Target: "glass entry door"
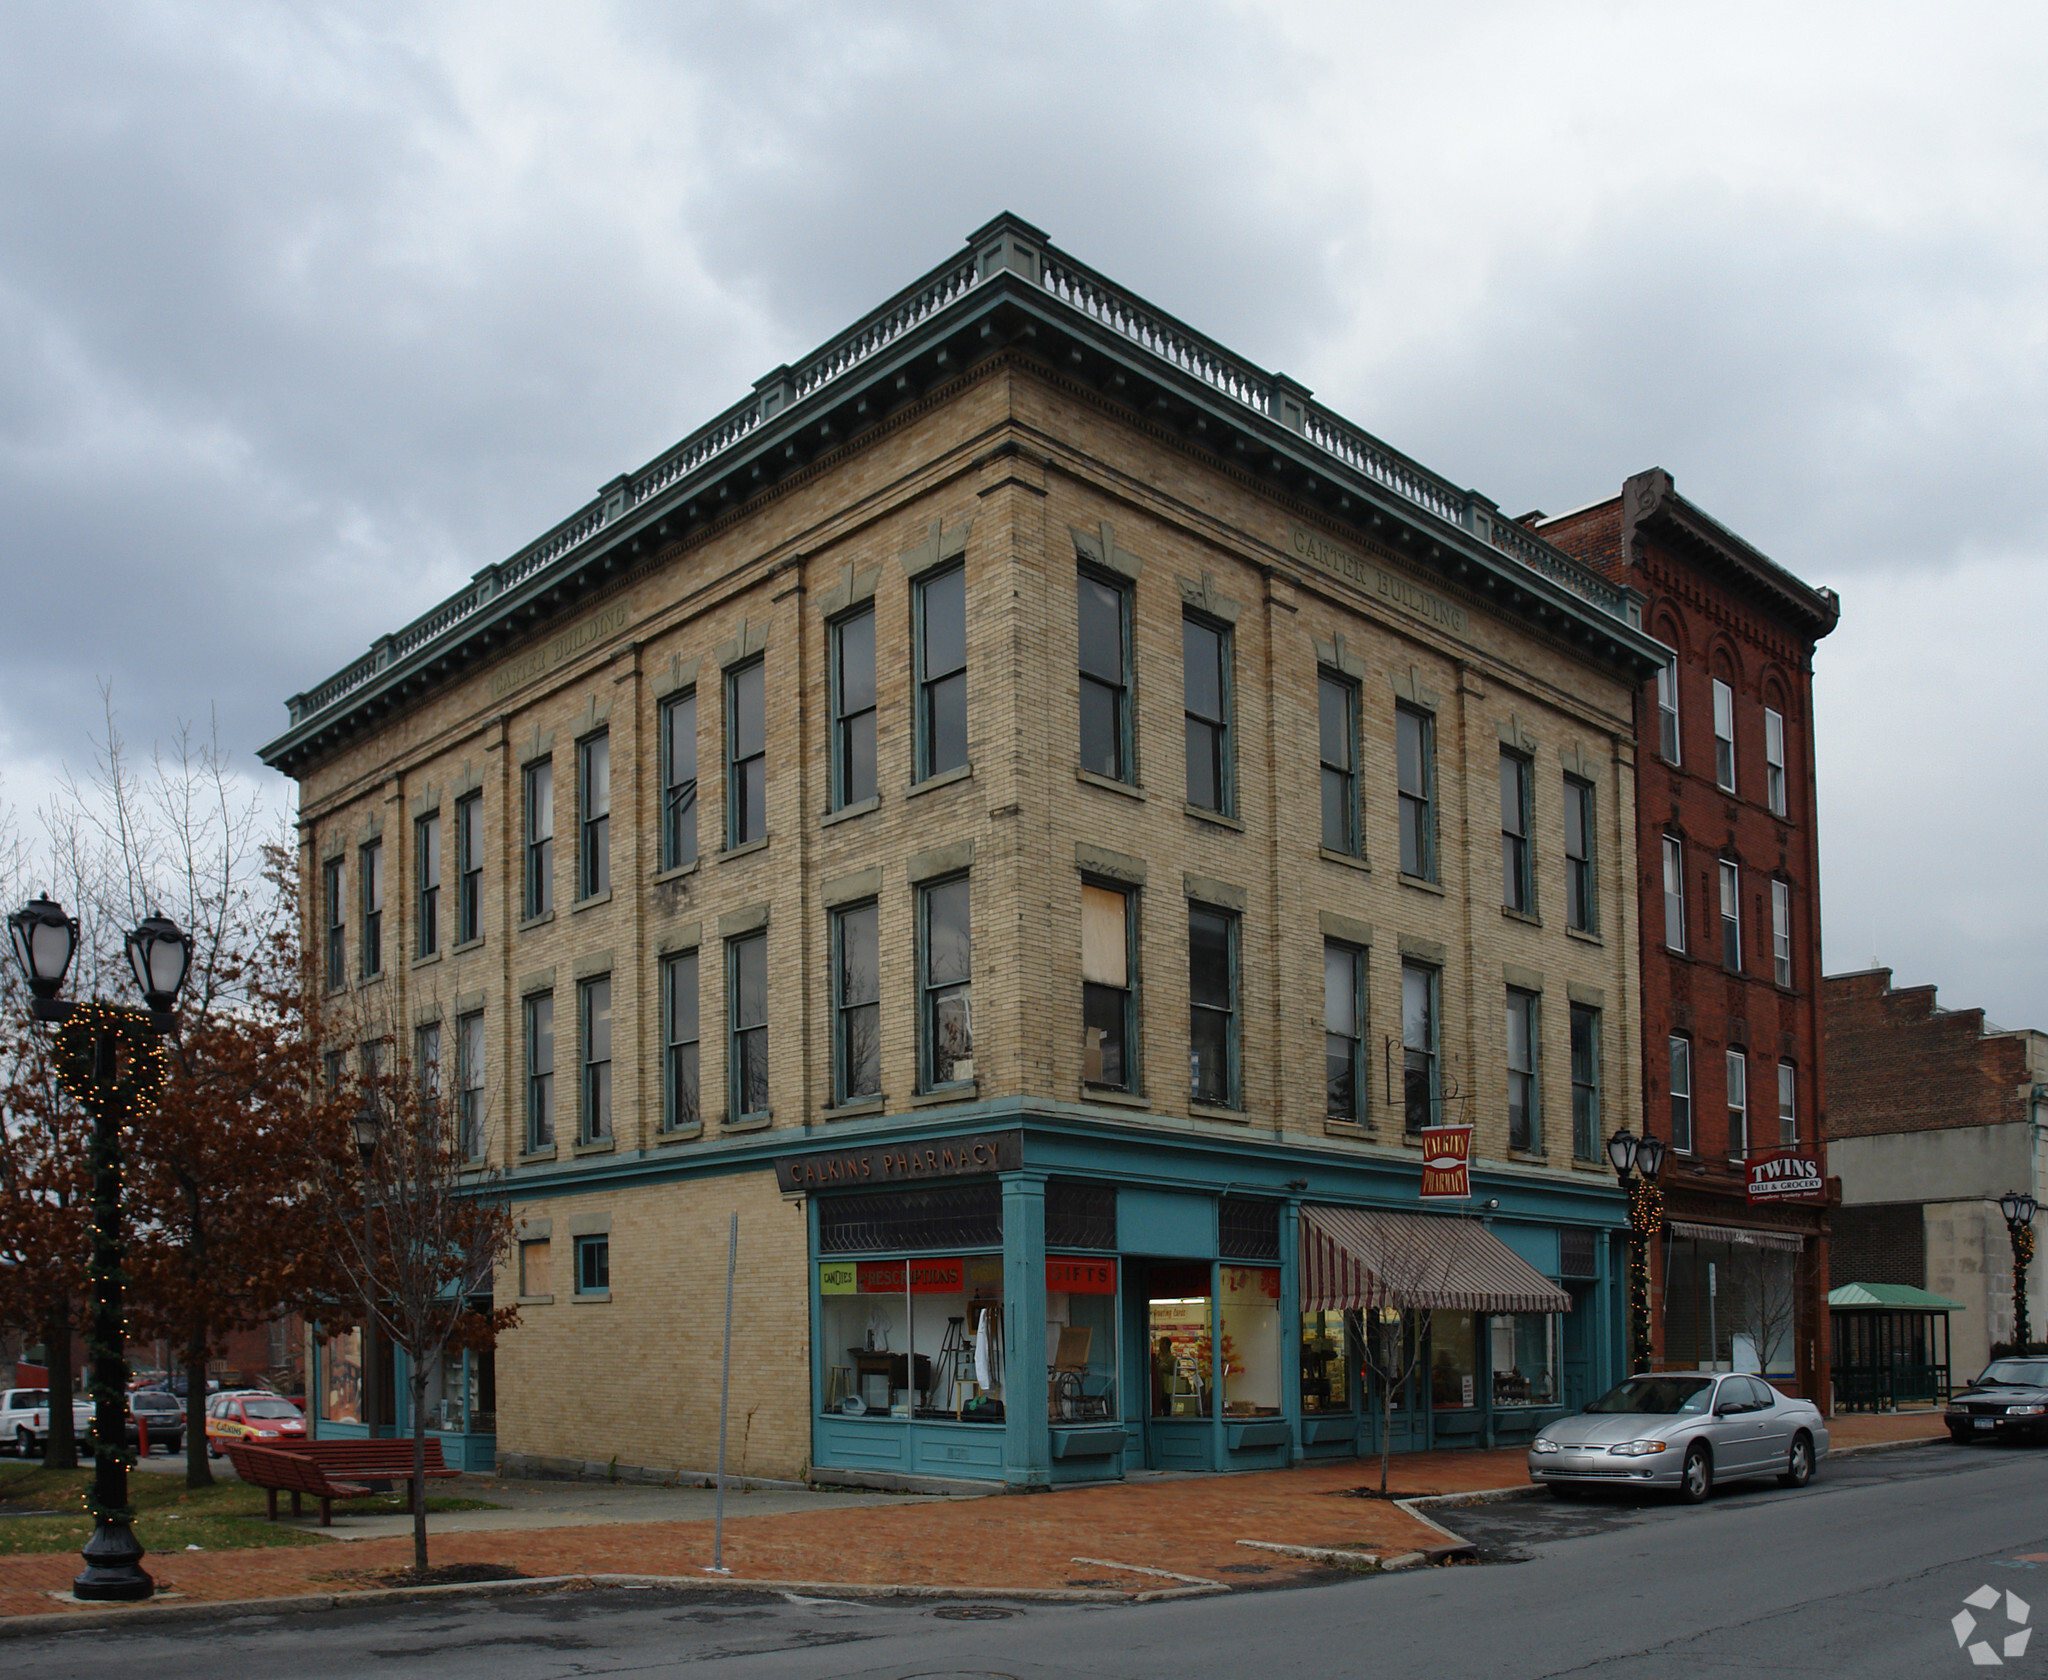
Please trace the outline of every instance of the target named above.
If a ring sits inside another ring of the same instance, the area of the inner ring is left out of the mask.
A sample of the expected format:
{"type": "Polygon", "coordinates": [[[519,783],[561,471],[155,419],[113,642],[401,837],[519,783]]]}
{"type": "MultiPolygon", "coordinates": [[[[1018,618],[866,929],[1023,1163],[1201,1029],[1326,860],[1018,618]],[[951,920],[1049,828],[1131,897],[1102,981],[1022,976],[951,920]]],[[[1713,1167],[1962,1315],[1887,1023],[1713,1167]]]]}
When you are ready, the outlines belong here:
{"type": "Polygon", "coordinates": [[[1431,1398],[1430,1343],[1426,1315],[1381,1309],[1362,1314],[1364,1363],[1367,1368],[1367,1439],[1370,1451],[1380,1450],[1383,1430],[1389,1432],[1393,1451],[1427,1450],[1431,1442],[1430,1423],[1431,1398]],[[1386,1404],[1391,1392],[1391,1416],[1386,1404]]]}

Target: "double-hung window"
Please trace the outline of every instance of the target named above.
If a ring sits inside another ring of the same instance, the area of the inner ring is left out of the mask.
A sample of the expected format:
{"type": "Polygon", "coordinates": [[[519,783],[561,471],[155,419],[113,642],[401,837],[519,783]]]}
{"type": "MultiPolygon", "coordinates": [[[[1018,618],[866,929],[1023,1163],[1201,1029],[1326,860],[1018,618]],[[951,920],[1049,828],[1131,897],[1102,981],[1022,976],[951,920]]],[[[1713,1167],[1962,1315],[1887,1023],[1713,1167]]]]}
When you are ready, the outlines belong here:
{"type": "Polygon", "coordinates": [[[1739,868],[1734,862],[1724,859],[1718,864],[1722,965],[1729,970],[1739,972],[1742,966],[1739,868]]]}
{"type": "Polygon", "coordinates": [[[484,1014],[479,1009],[459,1016],[456,1022],[456,1147],[463,1160],[476,1160],[484,1155],[483,1110],[485,1083],[485,1061],[484,1014]]]}
{"type": "Polygon", "coordinates": [[[1230,732],[1228,718],[1230,699],[1230,643],[1228,631],[1203,619],[1190,616],[1183,619],[1184,714],[1186,751],[1186,799],[1191,806],[1229,815],[1233,806],[1230,732]]]}
{"type": "Polygon", "coordinates": [[[414,1030],[413,1055],[413,1072],[423,1117],[431,1125],[439,1122],[442,1093],[442,1026],[436,1021],[417,1025],[414,1030]]]}
{"type": "Polygon", "coordinates": [[[1567,926],[1584,934],[1598,932],[1597,897],[1593,848],[1594,831],[1594,791],[1591,783],[1574,776],[1566,776],[1563,781],[1567,926]]]}
{"type": "Polygon", "coordinates": [[[1081,889],[1082,959],[1084,1041],[1083,1081],[1086,1085],[1120,1091],[1135,1090],[1132,925],[1131,899],[1127,892],[1086,882],[1081,889]]]}
{"type": "Polygon", "coordinates": [[[362,938],[361,971],[366,978],[382,973],[382,921],[384,894],[384,874],[381,842],[371,842],[360,849],[360,888],[362,907],[362,938]]]}
{"type": "Polygon", "coordinates": [[[1716,783],[1721,790],[1736,792],[1735,741],[1733,692],[1729,684],[1717,678],[1712,682],[1716,783]]]}
{"type": "Polygon", "coordinates": [[[1602,1147],[1600,1089],[1601,1057],[1601,1014],[1596,1007],[1573,1003],[1570,1009],[1570,1055],[1572,1090],[1573,1152],[1575,1160],[1598,1161],[1602,1147]]]}
{"type": "Polygon", "coordinates": [[[1528,760],[1517,753],[1502,752],[1499,759],[1502,878],[1503,906],[1524,915],[1534,913],[1534,887],[1531,846],[1532,812],[1532,766],[1528,760]]]}
{"type": "Polygon", "coordinates": [[[1673,765],[1681,763],[1678,691],[1678,655],[1674,652],[1669,655],[1657,674],[1656,684],[1659,725],[1660,756],[1673,765]]]}
{"type": "Polygon", "coordinates": [[[1358,686],[1350,679],[1320,670],[1318,689],[1319,752],[1321,764],[1321,792],[1322,848],[1353,857],[1361,852],[1357,779],[1358,686]]]}
{"type": "Polygon", "coordinates": [[[954,566],[920,581],[915,591],[916,671],[918,698],[916,718],[916,762],[919,781],[968,764],[965,566],[954,566]]]}
{"type": "Polygon", "coordinates": [[[457,883],[455,938],[458,945],[475,940],[481,936],[481,880],[483,864],[482,807],[481,794],[473,792],[458,799],[455,805],[455,844],[457,883]]]}
{"type": "Polygon", "coordinates": [[[921,1085],[928,1090],[962,1084],[974,1078],[971,977],[970,879],[959,877],[926,885],[919,892],[921,1085]]]}
{"type": "Polygon", "coordinates": [[[1791,914],[1791,891],[1789,883],[1773,878],[1771,891],[1774,981],[1781,987],[1789,988],[1794,984],[1791,914]]]}
{"type": "Polygon", "coordinates": [[[1438,1014],[1438,970],[1426,965],[1404,962],[1401,970],[1404,1104],[1405,1130],[1411,1135],[1436,1124],[1439,1093],[1438,1014]]]}
{"type": "Polygon", "coordinates": [[[1131,720],[1130,592],[1128,586],[1084,570],[1078,580],[1080,766],[1085,770],[1118,781],[1135,782],[1131,720]]]}
{"type": "Polygon", "coordinates": [[[660,823],[660,867],[664,870],[680,868],[695,862],[698,854],[697,811],[698,777],[697,716],[696,692],[692,689],[663,701],[659,716],[660,769],[662,792],[660,823]]]}
{"type": "Polygon", "coordinates": [[[729,1111],[732,1121],[759,1119],[769,1116],[767,939],[764,931],[731,940],[728,945],[729,1111]]]}
{"type": "Polygon", "coordinates": [[[552,855],[554,828],[552,762],[545,759],[526,766],[523,775],[524,877],[523,900],[524,918],[530,920],[549,914],[553,907],[552,855]]]}
{"type": "Polygon", "coordinates": [[[1680,1153],[1692,1153],[1694,1149],[1692,1051],[1691,1039],[1673,1034],[1668,1039],[1670,1118],[1670,1147],[1680,1153]]]}
{"type": "Polygon", "coordinates": [[[1506,992],[1506,1035],[1508,1074],[1508,1132],[1510,1149],[1537,1153],[1541,1148],[1541,1129],[1538,1048],[1539,1043],[1538,1016],[1539,1001],[1536,994],[1510,986],[1506,992]]]}
{"type": "Polygon", "coordinates": [[[330,990],[338,990],[346,984],[345,952],[346,948],[346,880],[344,859],[336,856],[323,864],[324,961],[326,986],[330,990]]]}
{"type": "Polygon", "coordinates": [[[611,979],[607,974],[578,982],[580,1057],[580,1120],[581,1142],[589,1144],[613,1139],[612,998],[611,979]]]}
{"type": "Polygon", "coordinates": [[[441,819],[437,812],[420,817],[415,824],[416,934],[416,956],[423,958],[434,956],[440,951],[439,897],[441,882],[441,819]]]}
{"type": "Polygon", "coordinates": [[[1681,952],[1687,950],[1683,869],[1684,865],[1682,842],[1676,837],[1667,835],[1662,838],[1662,859],[1664,926],[1664,944],[1671,950],[1681,952]]]}
{"type": "Polygon", "coordinates": [[[526,1066],[526,1145],[528,1153],[553,1149],[555,1142],[554,1109],[554,1079],[555,1063],[553,993],[544,991],[524,999],[526,1066]]]}
{"type": "Polygon", "coordinates": [[[1745,1159],[1749,1144],[1749,1134],[1746,1051],[1738,1046],[1727,1049],[1725,1060],[1728,1116],[1728,1147],[1730,1158],[1739,1161],[1745,1159]]]}
{"type": "Polygon", "coordinates": [[[1788,814],[1784,728],[1784,718],[1778,710],[1766,707],[1764,712],[1765,734],[1765,755],[1768,808],[1781,817],[1788,814]]]}
{"type": "Polygon", "coordinates": [[[663,1044],[663,1130],[674,1132],[701,1126],[699,1042],[699,952],[691,950],[667,957],[662,964],[663,1044]]]}
{"type": "Polygon", "coordinates": [[[1237,1026],[1236,917],[1231,912],[1199,904],[1189,905],[1190,1040],[1191,1101],[1223,1107],[1236,1107],[1237,1026]]]}
{"type": "Polygon", "coordinates": [[[1777,1066],[1777,1084],[1779,1141],[1781,1145],[1790,1146],[1798,1142],[1796,1095],[1796,1066],[1788,1061],[1780,1061],[1777,1066]]]}
{"type": "Polygon", "coordinates": [[[874,900],[840,909],[834,915],[835,965],[835,1101],[842,1104],[875,1098],[881,1094],[879,1027],[879,911],[874,900]]]}
{"type": "Polygon", "coordinates": [[[1436,878],[1434,800],[1434,718],[1427,713],[1404,706],[1396,709],[1397,778],[1399,797],[1400,843],[1400,871],[1404,874],[1432,882],[1436,878]]]}
{"type": "Polygon", "coordinates": [[[587,900],[609,891],[609,826],[611,794],[609,732],[596,734],[578,743],[578,897],[587,900]]]}
{"type": "Polygon", "coordinates": [[[575,1275],[575,1293],[584,1296],[609,1296],[609,1233],[574,1237],[575,1275]]]}
{"type": "Polygon", "coordinates": [[[833,621],[831,631],[832,770],[829,795],[830,808],[836,811],[877,797],[877,762],[876,613],[872,604],[833,621]]]}
{"type": "Polygon", "coordinates": [[[1363,1057],[1365,1035],[1363,967],[1365,954],[1355,946],[1327,940],[1324,945],[1325,973],[1326,1114],[1329,1118],[1356,1123],[1363,1123],[1365,1086],[1363,1057]]]}
{"type": "Polygon", "coordinates": [[[765,839],[767,835],[765,804],[765,661],[757,659],[726,674],[727,838],[728,850],[765,839]]]}

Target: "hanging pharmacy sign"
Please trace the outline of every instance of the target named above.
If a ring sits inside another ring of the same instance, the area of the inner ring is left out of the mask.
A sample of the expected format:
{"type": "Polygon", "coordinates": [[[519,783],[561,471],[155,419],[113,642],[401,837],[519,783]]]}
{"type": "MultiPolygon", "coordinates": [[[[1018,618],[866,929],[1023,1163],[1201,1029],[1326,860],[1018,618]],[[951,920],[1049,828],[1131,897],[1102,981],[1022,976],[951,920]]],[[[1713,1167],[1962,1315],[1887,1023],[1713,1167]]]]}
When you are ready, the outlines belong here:
{"type": "Polygon", "coordinates": [[[1422,1200],[1470,1198],[1469,1163],[1472,1129],[1469,1125],[1424,1128],[1419,1134],[1423,1163],[1419,1195],[1422,1200]]]}
{"type": "Polygon", "coordinates": [[[1748,1185],[1747,1201],[1751,1204],[1786,1202],[1825,1202],[1826,1186],[1818,1154],[1789,1149],[1749,1160],[1747,1165],[1748,1185]]]}

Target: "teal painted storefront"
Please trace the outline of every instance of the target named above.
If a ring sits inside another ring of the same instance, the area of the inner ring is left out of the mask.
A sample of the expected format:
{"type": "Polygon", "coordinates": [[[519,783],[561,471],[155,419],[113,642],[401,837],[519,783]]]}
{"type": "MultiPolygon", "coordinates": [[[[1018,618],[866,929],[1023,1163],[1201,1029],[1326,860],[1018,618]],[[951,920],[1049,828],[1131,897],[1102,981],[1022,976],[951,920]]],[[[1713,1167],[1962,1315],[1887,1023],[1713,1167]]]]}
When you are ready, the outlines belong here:
{"type": "MultiPolygon", "coordinates": [[[[496,1471],[496,1428],[493,1355],[457,1351],[443,1358],[449,1372],[445,1381],[429,1383],[427,1436],[440,1442],[447,1467],[487,1475],[496,1471]]],[[[359,1398],[350,1375],[361,1371],[346,1352],[337,1355],[334,1344],[316,1335],[312,1342],[312,1372],[309,1387],[311,1434],[316,1439],[363,1439],[369,1432],[360,1420],[359,1398]],[[352,1416],[328,1415],[352,1410],[352,1416]]],[[[400,1350],[385,1348],[380,1356],[389,1359],[392,1381],[383,1394],[381,1409],[391,1412],[394,1421],[378,1425],[378,1438],[410,1438],[413,1430],[410,1394],[410,1359],[400,1350]]]]}
{"type": "MultiPolygon", "coordinates": [[[[944,1128],[883,1122],[805,1140],[807,1148],[892,1149],[913,1160],[970,1136],[1015,1135],[1002,1171],[886,1190],[821,1184],[809,1194],[813,1470],[996,1481],[1018,1488],[1117,1479],[1142,1469],[1245,1470],[1380,1451],[1381,1421],[1354,1357],[1320,1360],[1305,1380],[1298,1231],[1302,1207],[1325,1204],[1416,1213],[1419,1161],[1407,1149],[1340,1155],[1259,1132],[1132,1123],[1077,1105],[1020,1105],[956,1115],[944,1128]],[[1107,1299],[1070,1294],[1047,1330],[1042,1372],[1035,1338],[1010,1333],[1000,1422],[943,1414],[922,1389],[940,1315],[964,1300],[970,1336],[976,1287],[1007,1327],[1049,1323],[1048,1265],[1054,1280],[1114,1274],[1107,1299]],[[972,1241],[906,1240],[887,1220],[888,1196],[935,1203],[977,1181],[983,1188],[972,1241]],[[1055,1374],[1059,1323],[1074,1326],[1085,1305],[1090,1335],[1085,1370],[1055,1374]],[[862,1348],[859,1308],[874,1286],[888,1352],[862,1348]],[[916,1292],[924,1275],[945,1291],[921,1330],[916,1292]],[[1255,1330],[1256,1355],[1233,1357],[1233,1315],[1255,1330]],[[841,1409],[865,1368],[872,1405],[860,1416],[841,1409]],[[1222,1355],[1175,1386],[1190,1346],[1222,1355]],[[1067,1211],[1076,1200],[1114,1213],[1082,1230],[1067,1211]],[[1155,1336],[1162,1307],[1183,1314],[1180,1340],[1155,1336]],[[1260,1400],[1231,1400],[1232,1371],[1260,1400]],[[862,1220],[842,1217],[857,1199],[862,1220]]],[[[1492,1170],[1473,1171],[1473,1201],[1451,1217],[1475,1217],[1511,1251],[1569,1294],[1574,1309],[1541,1326],[1438,1314],[1440,1347],[1427,1342],[1393,1429],[1396,1450],[1512,1444],[1601,1392],[1621,1376],[1621,1197],[1607,1174],[1492,1170]],[[1538,1382],[1497,1356],[1526,1346],[1548,1349],[1538,1382]]]]}

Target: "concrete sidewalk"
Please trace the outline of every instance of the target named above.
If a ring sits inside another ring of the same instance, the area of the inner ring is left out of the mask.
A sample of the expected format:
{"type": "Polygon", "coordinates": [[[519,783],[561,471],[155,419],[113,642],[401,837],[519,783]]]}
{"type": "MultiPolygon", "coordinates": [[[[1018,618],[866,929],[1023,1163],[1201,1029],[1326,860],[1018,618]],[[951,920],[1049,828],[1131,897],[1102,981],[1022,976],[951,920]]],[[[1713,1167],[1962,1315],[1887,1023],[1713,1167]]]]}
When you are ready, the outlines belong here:
{"type": "MultiPolygon", "coordinates": [[[[1391,1464],[1389,1501],[1365,1495],[1378,1488],[1377,1461],[1344,1460],[1273,1472],[1160,1478],[1028,1496],[945,1497],[767,1491],[727,1495],[725,1557],[731,1581],[1004,1592],[1136,1593],[1204,1582],[1241,1589],[1298,1584],[1329,1572],[1332,1560],[1275,1551],[1274,1546],[1396,1557],[1443,1545],[1447,1536],[1400,1500],[1528,1488],[1523,1448],[1400,1455],[1391,1464]]],[[[434,1513],[430,1518],[432,1564],[497,1564],[534,1576],[633,1574],[702,1578],[711,1557],[711,1491],[467,1478],[440,1487],[503,1504],[505,1511],[434,1513]]],[[[337,1516],[336,1545],[174,1554],[147,1560],[163,1592],[195,1602],[370,1591],[410,1564],[409,1518],[337,1516]]],[[[0,1557],[0,1617],[33,1616],[74,1608],[60,1601],[79,1565],[69,1553],[0,1557]]],[[[1835,1452],[1876,1450],[1944,1433],[1939,1413],[1906,1413],[1838,1419],[1831,1426],[1835,1452]]],[[[1438,1513],[1455,1530],[1455,1510],[1438,1513]]]]}

